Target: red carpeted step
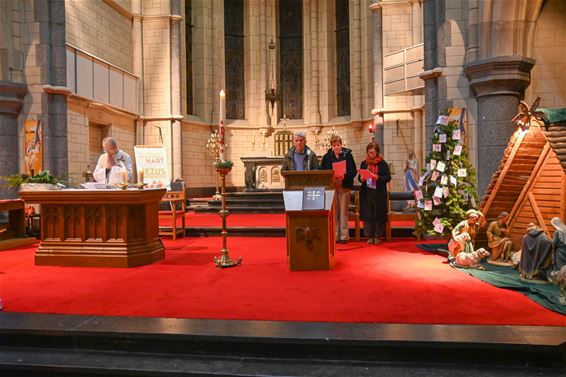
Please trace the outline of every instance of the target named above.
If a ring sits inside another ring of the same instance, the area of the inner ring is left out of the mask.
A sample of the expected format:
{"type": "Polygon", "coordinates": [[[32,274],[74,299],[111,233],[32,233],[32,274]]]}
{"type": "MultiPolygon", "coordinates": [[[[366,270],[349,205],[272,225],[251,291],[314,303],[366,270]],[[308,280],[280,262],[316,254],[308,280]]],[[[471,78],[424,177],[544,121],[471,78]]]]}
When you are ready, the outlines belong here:
{"type": "Polygon", "coordinates": [[[333,271],[290,272],[287,267],[285,238],[229,238],[228,247],[232,257],[243,257],[243,266],[219,271],[212,263],[213,257],[218,255],[222,242],[220,237],[186,238],[175,241],[165,240],[166,259],[153,265],[131,268],[86,268],[34,266],[34,247],[0,252],[1,297],[6,311],[103,315],[193,318],[355,322],[453,324],[544,325],[565,326],[565,317],[540,306],[519,293],[494,287],[450,267],[442,257],[420,251],[414,241],[396,241],[376,246],[353,242],[337,247],[337,265],[333,271]]]}

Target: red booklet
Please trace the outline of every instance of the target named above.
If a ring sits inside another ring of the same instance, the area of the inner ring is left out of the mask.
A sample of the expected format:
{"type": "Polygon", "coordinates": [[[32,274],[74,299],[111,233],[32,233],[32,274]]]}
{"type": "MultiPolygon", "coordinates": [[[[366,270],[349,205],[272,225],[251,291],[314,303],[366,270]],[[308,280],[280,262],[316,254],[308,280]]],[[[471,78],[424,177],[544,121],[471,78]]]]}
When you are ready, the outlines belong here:
{"type": "Polygon", "coordinates": [[[346,160],[344,160],[339,162],[335,162],[332,164],[332,168],[334,171],[334,175],[337,176],[345,176],[346,172],[346,160]]]}

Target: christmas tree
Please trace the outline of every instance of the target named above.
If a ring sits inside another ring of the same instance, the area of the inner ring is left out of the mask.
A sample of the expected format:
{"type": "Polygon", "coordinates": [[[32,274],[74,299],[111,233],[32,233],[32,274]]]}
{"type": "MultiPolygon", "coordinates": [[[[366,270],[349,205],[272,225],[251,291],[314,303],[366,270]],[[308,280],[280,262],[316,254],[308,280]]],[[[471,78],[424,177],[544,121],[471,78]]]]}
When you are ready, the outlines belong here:
{"type": "Polygon", "coordinates": [[[426,166],[419,181],[419,189],[415,194],[418,204],[419,218],[416,225],[417,230],[422,235],[435,236],[449,236],[454,226],[464,219],[466,211],[476,207],[478,203],[474,169],[470,166],[465,148],[465,134],[461,124],[462,109],[452,108],[441,113],[434,128],[432,142],[432,150],[426,158],[426,166]]]}

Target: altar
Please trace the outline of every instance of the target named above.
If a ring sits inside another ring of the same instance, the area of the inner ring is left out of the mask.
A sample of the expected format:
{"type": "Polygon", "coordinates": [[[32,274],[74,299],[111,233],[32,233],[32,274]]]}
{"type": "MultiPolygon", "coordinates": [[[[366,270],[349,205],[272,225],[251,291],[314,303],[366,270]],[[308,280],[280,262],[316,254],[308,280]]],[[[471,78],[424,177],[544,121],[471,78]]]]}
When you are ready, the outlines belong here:
{"type": "Polygon", "coordinates": [[[27,202],[41,204],[41,240],[35,255],[35,265],[106,267],[130,267],[150,264],[164,258],[164,247],[158,235],[158,205],[166,190],[162,189],[127,190],[70,190],[34,191],[21,191],[19,196],[27,202]]]}
{"type": "Polygon", "coordinates": [[[281,168],[283,161],[283,157],[242,157],[240,158],[244,165],[245,169],[245,191],[278,190],[284,189],[285,185],[284,179],[281,174],[281,168]]]}

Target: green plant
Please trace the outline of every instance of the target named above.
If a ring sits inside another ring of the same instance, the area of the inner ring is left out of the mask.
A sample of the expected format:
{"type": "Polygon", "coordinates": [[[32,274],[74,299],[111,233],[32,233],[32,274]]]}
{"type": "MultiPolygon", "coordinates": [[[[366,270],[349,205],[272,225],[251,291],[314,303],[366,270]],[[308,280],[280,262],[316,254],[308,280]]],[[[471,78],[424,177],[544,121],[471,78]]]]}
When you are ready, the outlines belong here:
{"type": "Polygon", "coordinates": [[[215,162],[214,164],[215,168],[220,169],[231,169],[233,166],[233,162],[229,160],[222,160],[224,161],[215,162]]]}
{"type": "Polygon", "coordinates": [[[18,187],[23,184],[30,183],[56,184],[61,181],[61,179],[51,174],[49,170],[45,170],[33,176],[25,174],[16,174],[6,177],[1,178],[5,181],[5,185],[9,187],[18,187]]]}
{"type": "MultiPolygon", "coordinates": [[[[419,188],[423,198],[419,201],[418,210],[420,215],[416,225],[418,231],[427,236],[449,237],[453,228],[465,217],[465,212],[470,209],[478,207],[478,198],[475,178],[476,174],[475,169],[470,165],[461,130],[459,124],[459,120],[450,118],[446,123],[440,122],[436,123],[432,138],[433,150],[426,158],[427,168],[423,170],[419,188]],[[435,230],[434,222],[439,221],[442,226],[435,230]],[[437,189],[443,194],[438,195],[437,189]],[[455,131],[459,136],[455,138],[455,131]],[[434,144],[438,149],[434,151],[434,144]],[[456,148],[460,149],[457,153],[456,148]]],[[[451,111],[445,110],[440,115],[449,116],[451,111]]]]}

